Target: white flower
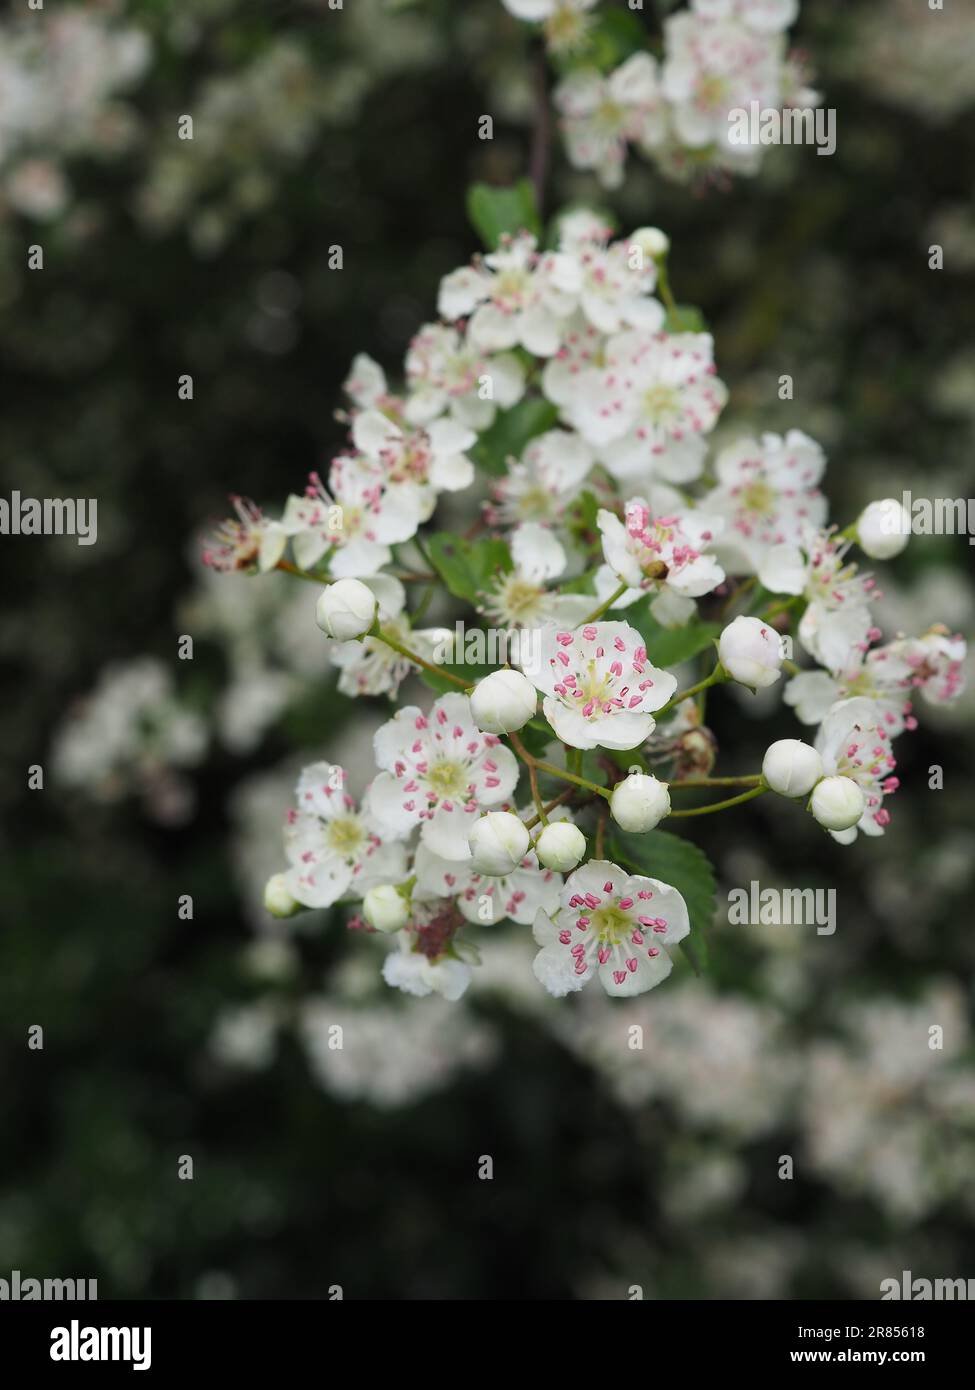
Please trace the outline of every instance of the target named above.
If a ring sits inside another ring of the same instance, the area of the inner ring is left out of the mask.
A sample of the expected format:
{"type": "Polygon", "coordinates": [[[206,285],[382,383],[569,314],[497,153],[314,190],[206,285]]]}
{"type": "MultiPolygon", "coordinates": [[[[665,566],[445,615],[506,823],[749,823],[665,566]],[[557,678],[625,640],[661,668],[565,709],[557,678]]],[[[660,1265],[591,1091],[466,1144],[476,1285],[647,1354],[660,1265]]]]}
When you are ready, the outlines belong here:
{"type": "Polygon", "coordinates": [[[558,906],[562,878],[549,868],[540,867],[536,854],[529,850],[520,862],[505,874],[486,876],[473,870],[470,861],[463,863],[445,860],[420,843],[417,849],[414,866],[417,882],[414,897],[436,896],[442,899],[453,896],[458,909],[465,920],[478,925],[493,925],[507,918],[520,925],[531,925],[539,908],[554,912],[558,906]]]}
{"type": "Polygon", "coordinates": [[[787,797],[797,797],[807,795],[823,775],[822,761],[818,752],[810,745],[799,740],[783,739],[770,745],[763,758],[762,773],[765,781],[772,790],[787,797]]]}
{"type": "Polygon", "coordinates": [[[629,749],[640,745],[654,729],[653,711],[660,709],[676,691],[676,679],[669,672],[657,669],[650,662],[640,633],[625,623],[601,621],[570,632],[553,625],[542,630],[538,658],[523,669],[544,694],[543,711],[559,738],[572,747],[629,749]]]}
{"type": "Polygon", "coordinates": [[[411,343],[404,363],[410,393],[405,404],[405,417],[413,424],[426,425],[447,410],[460,425],[480,432],[493,424],[497,409],[508,409],[522,399],[525,383],[524,370],[517,357],[509,353],[491,355],[481,352],[454,327],[443,324],[428,324],[421,329],[411,343]]]}
{"type": "Polygon", "coordinates": [[[512,670],[497,670],[477,683],[471,695],[471,711],[478,728],[488,733],[501,734],[519,730],[534,716],[537,705],[537,693],[535,687],[522,673],[512,670]]]}
{"type": "Polygon", "coordinates": [[[474,724],[468,697],[451,693],[439,698],[426,716],[415,706],[404,707],[376,732],[374,741],[377,764],[383,770],[372,784],[370,801],[379,819],[404,836],[415,826],[421,826],[421,841],[445,859],[469,860],[468,834],[481,809],[494,807],[510,799],[518,779],[518,764],[513,754],[494,735],[482,733],[474,724]]]}
{"type": "Polygon", "coordinates": [[[393,398],[389,392],[385,372],[381,366],[366,353],[359,353],[353,360],[349,375],[343,385],[343,390],[359,409],[375,408],[382,409],[391,403],[393,398]]]}
{"type": "Polygon", "coordinates": [[[820,528],[826,520],[827,503],[817,486],[826,466],[821,446],[800,431],[792,430],[784,437],[766,433],[760,441],[746,437],[723,449],[714,463],[719,485],[699,501],[703,511],[720,513],[728,520],[728,531],[719,548],[719,556],[730,573],[753,573],[770,546],[781,544],[799,545],[810,528],[820,528]]]}
{"type": "Polygon", "coordinates": [[[670,238],[659,228],[647,226],[636,229],[631,235],[629,239],[630,244],[639,246],[647,257],[655,261],[660,260],[668,254],[670,249],[670,238]]]}
{"type": "Polygon", "coordinates": [[[390,545],[410,539],[416,532],[423,517],[419,490],[408,496],[393,496],[380,473],[360,457],[344,457],[334,460],[329,475],[331,495],[325,490],[319,478],[313,473],[304,497],[289,496],[280,525],[293,539],[296,562],[305,570],[316,564],[327,551],[331,550],[330,573],[336,578],[359,578],[377,573],[392,557],[390,545]]]}
{"type": "Polygon", "coordinates": [[[410,935],[405,932],[400,934],[399,948],[390,951],[383,962],[382,973],[386,983],[410,995],[424,997],[436,992],[449,1001],[456,1001],[464,994],[471,980],[471,969],[461,961],[449,956],[433,960],[413,947],[410,935]]]}
{"type": "Polygon", "coordinates": [[[781,638],[777,631],[759,618],[741,615],[722,631],[719,641],[719,661],[733,679],[753,689],[765,688],[774,684],[781,676],[782,653],[781,638]]]}
{"type": "Polygon", "coordinates": [[[263,573],[274,568],[283,555],[287,542],[287,535],[278,523],[266,520],[258,506],[244,498],[235,495],[231,500],[236,514],[236,518],[226,520],[217,526],[202,552],[203,563],[216,571],[223,572],[258,569],[263,573]]]}
{"type": "Polygon", "coordinates": [[[437,308],[449,322],[470,315],[467,327],[468,340],[479,350],[490,353],[506,351],[520,345],[539,357],[550,357],[560,347],[563,320],[575,309],[581,282],[581,270],[575,258],[559,252],[536,253],[536,239],[526,232],[505,241],[499,249],[483,257],[479,263],[452,273],[442,280],[437,308]]]}
{"type": "Polygon", "coordinates": [[[468,836],[472,867],[479,873],[490,876],[505,876],[518,867],[528,852],[531,844],[529,832],[520,818],[508,811],[487,812],[473,823],[468,836]]]}
{"type": "Polygon", "coordinates": [[[278,873],[268,879],[264,892],[264,906],[271,915],[278,918],[288,918],[300,909],[300,905],[292,895],[289,889],[286,874],[278,873]]]}
{"type": "Polygon", "coordinates": [[[705,19],[722,19],[735,18],[758,32],[777,32],[787,29],[797,18],[799,10],[799,0],[691,0],[691,8],[705,19]]]}
{"type": "Polygon", "coordinates": [[[421,522],[431,515],[439,492],[464,490],[474,480],[474,467],[466,452],[477,440],[473,430],[448,417],[434,420],[421,429],[402,429],[386,415],[373,409],[356,414],[352,429],[353,441],[367,466],[382,482],[384,501],[393,509],[403,506],[408,517],[415,513],[421,522]]]}
{"type": "Polygon", "coordinates": [[[561,9],[587,10],[593,8],[598,0],[501,0],[504,7],[515,17],[525,21],[538,22],[549,20],[561,9]]]}
{"type": "MultiPolygon", "coordinates": [[[[493,490],[496,501],[492,507],[490,517],[492,524],[541,523],[558,521],[579,491],[595,462],[592,450],[576,433],[556,429],[535,437],[525,448],[521,462],[509,462],[507,476],[495,484],[493,490]]],[[[557,357],[546,365],[546,372],[561,365],[557,357]]]]}
{"type": "Polygon", "coordinates": [[[363,636],[372,626],[375,621],[378,609],[377,597],[360,579],[338,579],[324,589],[316,604],[316,623],[326,635],[343,642],[363,636]]]}
{"type": "Polygon", "coordinates": [[[668,784],[651,775],[632,773],[613,787],[610,803],[610,809],[613,819],[626,831],[641,833],[651,830],[672,811],[668,784]]]}
{"type": "Polygon", "coordinates": [[[782,74],[785,46],[781,36],[759,34],[734,20],[709,20],[690,10],[665,20],[665,57],[662,70],[662,88],[672,107],[673,122],[678,141],[694,150],[710,149],[717,163],[751,173],[761,161],[761,146],[737,145],[730,140],[729,111],[750,108],[751,101],[758,101],[760,110],[777,109],[782,105],[782,74]]]}
{"type": "Polygon", "coordinates": [[[563,873],[572,870],[581,862],[586,850],[586,840],[584,835],[574,824],[564,822],[551,822],[543,827],[535,843],[535,851],[541,864],[550,869],[563,873]]]}
{"type": "Polygon", "coordinates": [[[566,551],[551,530],[537,523],[525,523],[516,527],[509,538],[513,567],[510,571],[502,572],[484,597],[483,611],[505,628],[537,628],[547,623],[572,625],[581,621],[594,607],[591,596],[575,594],[562,594],[548,589],[547,584],[563,575],[567,565],[566,551]]]}
{"type": "Polygon", "coordinates": [[[758,578],[772,593],[804,596],[809,601],[798,628],[799,641],[816,660],[832,669],[840,669],[854,648],[864,648],[873,625],[868,602],[876,595],[874,578],[858,574],[857,565],[845,563],[849,544],[828,533],[814,533],[800,546],[784,543],[771,546],[763,555],[757,567],[758,578]]]}
{"type": "Polygon", "coordinates": [[[703,436],[711,431],[727,399],[727,388],[715,375],[712,335],[705,333],[669,333],[632,330],[610,337],[605,348],[606,366],[583,373],[566,411],[570,421],[596,450],[609,471],[619,479],[658,477],[673,483],[684,483],[701,476],[706,448],[703,436]]]}
{"type": "MultiPolygon", "coordinates": [[[[723,528],[724,519],[693,513],[653,516],[649,504],[641,496],[629,500],[625,507],[625,524],[612,512],[600,510],[597,517],[605,560],[615,577],[632,586],[619,605],[624,606],[631,593],[635,599],[642,590],[656,590],[658,594],[665,588],[680,598],[689,600],[713,591],[725,578],[724,571],[707,551],[723,528]]],[[[685,622],[695,609],[689,602],[682,618],[685,622]]]]}
{"type": "Polygon", "coordinates": [[[857,826],[865,810],[866,799],[862,790],[853,780],[845,776],[827,776],[817,783],[812,793],[811,804],[812,814],[819,824],[834,832],[845,832],[857,826]]]}
{"type": "Polygon", "coordinates": [[[310,908],[326,907],[346,895],[361,897],[372,885],[404,876],[406,863],[404,847],[391,841],[399,838],[378,822],[371,809],[369,795],[360,810],[344,789],[345,771],[324,761],[305,768],[296,785],[297,810],[290,811],[285,831],[285,851],[291,866],[285,876],[288,890],[298,903],[310,908]]]}
{"type": "Polygon", "coordinates": [[[891,815],[883,806],[884,796],[897,790],[898,780],[893,774],[897,764],[890,745],[890,734],[875,703],[867,698],[854,697],[837,703],[825,718],[816,739],[816,747],[821,756],[827,778],[841,776],[855,781],[865,796],[862,814],[853,824],[868,835],[882,835],[891,815]]]}
{"type": "Polygon", "coordinates": [[[905,549],[911,534],[911,518],[899,500],[892,498],[870,502],[856,522],[857,539],[864,552],[872,558],[886,560],[894,557],[905,549]]]}
{"type": "Polygon", "coordinates": [[[618,188],[622,182],[628,141],[648,150],[660,144],[665,137],[667,125],[666,103],[660,88],[656,60],[647,52],[636,52],[606,77],[595,69],[576,69],[561,81],[553,92],[553,101],[561,116],[569,161],[577,169],[595,169],[601,183],[608,188],[618,188]]]}
{"type": "Polygon", "coordinates": [[[368,924],[378,931],[385,933],[391,933],[403,929],[410,922],[410,910],[406,899],[395,885],[387,883],[375,886],[366,893],[363,902],[363,916],[368,924]]]}
{"type": "Polygon", "coordinates": [[[650,877],[632,876],[611,862],[594,860],[570,875],[562,889],[560,908],[554,919],[544,911],[539,911],[532,931],[540,950],[532,966],[537,979],[556,997],[580,989],[596,972],[608,994],[624,997],[642,993],[660,983],[672,970],[672,961],[663,946],[677,944],[690,930],[686,904],[675,888],[650,877]]]}

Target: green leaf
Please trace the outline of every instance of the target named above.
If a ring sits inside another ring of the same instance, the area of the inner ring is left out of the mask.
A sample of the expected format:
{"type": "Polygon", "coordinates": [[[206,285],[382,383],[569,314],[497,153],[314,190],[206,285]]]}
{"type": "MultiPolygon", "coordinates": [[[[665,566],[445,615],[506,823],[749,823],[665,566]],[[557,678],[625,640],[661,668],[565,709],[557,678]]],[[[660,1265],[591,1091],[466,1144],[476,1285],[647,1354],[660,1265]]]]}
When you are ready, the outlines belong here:
{"type": "Polygon", "coordinates": [[[669,832],[657,830],[639,834],[617,830],[609,840],[609,851],[614,860],[632,872],[641,873],[669,884],[680,892],[687,906],[691,928],[690,935],[679,944],[697,975],[707,968],[708,958],[707,937],[715,917],[715,879],[713,866],[702,850],[690,841],[669,832]]]}
{"type": "Polygon", "coordinates": [[[615,9],[602,12],[589,32],[589,50],[586,55],[587,65],[594,65],[604,71],[614,68],[634,53],[647,48],[647,33],[634,12],[626,9],[615,9]]]}
{"type": "Polygon", "coordinates": [[[665,319],[664,326],[665,330],[670,333],[702,333],[708,331],[707,324],[701,310],[694,306],[686,305],[677,305],[669,311],[665,319]]]}
{"type": "Polygon", "coordinates": [[[680,628],[667,628],[658,623],[649,610],[651,600],[648,596],[623,612],[626,621],[638,630],[643,638],[651,661],[658,667],[667,668],[681,663],[704,651],[720,636],[721,624],[707,623],[695,620],[680,628]]]}
{"type": "Polygon", "coordinates": [[[513,235],[526,230],[537,237],[541,235],[541,226],[532,185],[526,178],[510,187],[497,187],[482,183],[473,184],[467,191],[467,210],[469,219],[489,250],[495,250],[505,234],[513,235]]]}
{"type": "Polygon", "coordinates": [[[558,418],[558,407],[540,397],[527,397],[506,411],[499,412],[491,426],[482,433],[476,445],[468,453],[476,466],[495,476],[503,476],[509,457],[519,458],[527,444],[538,435],[554,427],[558,418]]]}
{"type": "Polygon", "coordinates": [[[427,538],[426,547],[433,565],[451,594],[476,606],[478,597],[488,585],[491,578],[499,572],[509,572],[513,566],[507,545],[499,539],[485,538],[470,540],[444,531],[427,538]]]}

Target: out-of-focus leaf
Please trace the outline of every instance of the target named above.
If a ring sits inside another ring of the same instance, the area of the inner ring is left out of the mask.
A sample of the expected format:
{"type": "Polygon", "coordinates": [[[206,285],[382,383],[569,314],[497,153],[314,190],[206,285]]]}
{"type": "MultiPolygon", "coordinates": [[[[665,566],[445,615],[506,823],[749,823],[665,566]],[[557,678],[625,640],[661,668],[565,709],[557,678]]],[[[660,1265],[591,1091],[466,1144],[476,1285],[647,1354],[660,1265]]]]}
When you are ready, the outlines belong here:
{"type": "Polygon", "coordinates": [[[473,184],[467,191],[467,210],[469,219],[489,250],[497,249],[504,234],[513,235],[525,230],[538,237],[542,232],[532,184],[526,179],[522,179],[512,186],[498,187],[482,183],[473,184]]]}
{"type": "Polygon", "coordinates": [[[500,412],[491,426],[483,433],[475,446],[468,453],[476,466],[495,476],[500,476],[505,473],[507,461],[510,457],[518,458],[528,443],[538,435],[554,427],[558,417],[558,407],[540,397],[527,397],[506,411],[500,412]]]}

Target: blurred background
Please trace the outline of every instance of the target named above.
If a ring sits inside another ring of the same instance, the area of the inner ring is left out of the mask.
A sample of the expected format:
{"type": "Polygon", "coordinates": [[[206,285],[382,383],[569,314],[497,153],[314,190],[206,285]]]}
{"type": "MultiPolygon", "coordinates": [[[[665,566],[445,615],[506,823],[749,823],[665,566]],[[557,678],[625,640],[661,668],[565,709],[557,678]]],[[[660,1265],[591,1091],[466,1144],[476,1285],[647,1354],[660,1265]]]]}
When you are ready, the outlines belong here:
{"type": "MultiPolygon", "coordinates": [[[[0,1274],[97,1278],[101,1298],[320,1298],[339,1283],[347,1298],[445,1299],[646,1298],[876,1298],[885,1276],[975,1277],[975,1048],[972,1035],[972,695],[899,740],[901,787],[886,836],[841,850],[804,817],[763,802],[694,830],[720,875],[709,974],[698,980],[682,962],[665,987],[629,1004],[585,995],[553,1002],[535,985],[527,930],[504,927],[464,1001],[410,1000],[383,985],[373,941],[344,929],[344,909],[274,925],[259,906],[264,878],[282,865],[280,830],[298,768],[321,755],[341,760],[358,790],[371,772],[370,739],[390,705],[342,697],[313,624],[314,589],[294,581],[212,576],[198,565],[199,537],[238,491],[276,508],[343,440],[341,385],[355,352],[368,351],[395,374],[411,335],[434,316],[438,280],[477,249],[462,197],[472,178],[504,184],[526,171],[532,100],[528,35],[494,0],[266,2],[116,0],[0,19],[0,269],[3,495],[98,497],[98,542],[3,536],[0,1014],[0,1274]],[[750,882],[837,888],[838,931],[728,925],[725,892],[750,882]],[[44,272],[26,270],[28,245],[44,245],[44,272]],[[495,116],[494,141],[476,139],[480,114],[495,116]],[[194,142],[176,139],[179,115],[194,116],[194,142]],[[644,1026],[645,1051],[627,1048],[631,1024],[644,1026]],[[194,400],[177,399],[180,374],[194,376],[194,400]],[[176,1178],[181,1154],[194,1158],[193,1182],[176,1178]],[[194,637],[194,660],[177,659],[179,636],[194,637]],[[477,1180],[480,1156],[494,1158],[494,1181],[477,1180]],[[29,765],[43,766],[44,788],[27,790],[29,765]],[[931,1024],[944,1027],[943,1051],[926,1047],[931,1024]],[[41,1024],[44,1050],[27,1049],[28,1028],[41,1024]],[[780,1155],[793,1156],[795,1179],[778,1179],[780,1155]],[[931,765],[944,767],[944,790],[928,790],[931,765]]],[[[676,295],[704,311],[731,396],[717,440],[751,429],[804,429],[825,445],[833,514],[843,525],[873,496],[966,496],[974,491],[975,29],[960,0],[933,14],[924,0],[807,1],[794,34],[839,125],[836,155],[773,149],[757,178],[703,191],[671,183],[631,158],[623,190],[607,196],[556,152],[549,206],[588,198],[613,209],[622,230],[652,222],[669,232],[676,295]],[[778,400],[780,374],[794,375],[795,400],[778,400]],[[927,268],[931,244],[944,246],[944,270],[927,268]]],[[[884,631],[975,627],[972,553],[964,537],[919,538],[884,572],[884,631]]],[[[773,738],[797,734],[791,713],[727,696],[708,711],[725,753],[747,770],[773,738]]]]}

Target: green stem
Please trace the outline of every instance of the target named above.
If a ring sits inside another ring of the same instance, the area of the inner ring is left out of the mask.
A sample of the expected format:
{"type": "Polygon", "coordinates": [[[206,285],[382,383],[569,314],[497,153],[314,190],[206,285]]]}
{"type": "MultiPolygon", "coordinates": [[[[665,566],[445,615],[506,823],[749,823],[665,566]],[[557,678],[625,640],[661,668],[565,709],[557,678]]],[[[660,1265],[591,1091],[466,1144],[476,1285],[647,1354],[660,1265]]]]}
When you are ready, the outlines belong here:
{"type": "Polygon", "coordinates": [[[667,819],[681,817],[689,817],[709,814],[727,809],[748,801],[766,792],[768,788],[763,785],[758,785],[735,797],[702,807],[680,811],[672,811],[667,819]]]}
{"type": "Polygon", "coordinates": [[[367,634],[383,642],[392,649],[412,663],[456,685],[465,691],[472,689],[472,685],[461,678],[420,656],[383,631],[377,631],[367,634]]]}
{"type": "Polygon", "coordinates": [[[630,586],[622,582],[619,587],[611,594],[609,598],[584,619],[576,625],[577,628],[587,625],[596,621],[614,605],[627,591],[630,586]]]}
{"type": "Polygon", "coordinates": [[[668,785],[671,791],[678,790],[693,789],[701,787],[744,786],[758,784],[761,780],[761,774],[752,774],[739,776],[690,778],[684,781],[672,782],[668,785]]]}
{"type": "Polygon", "coordinates": [[[714,685],[726,682],[729,679],[719,662],[712,671],[709,676],[678,693],[654,714],[658,721],[675,706],[685,700],[714,685]]]}

